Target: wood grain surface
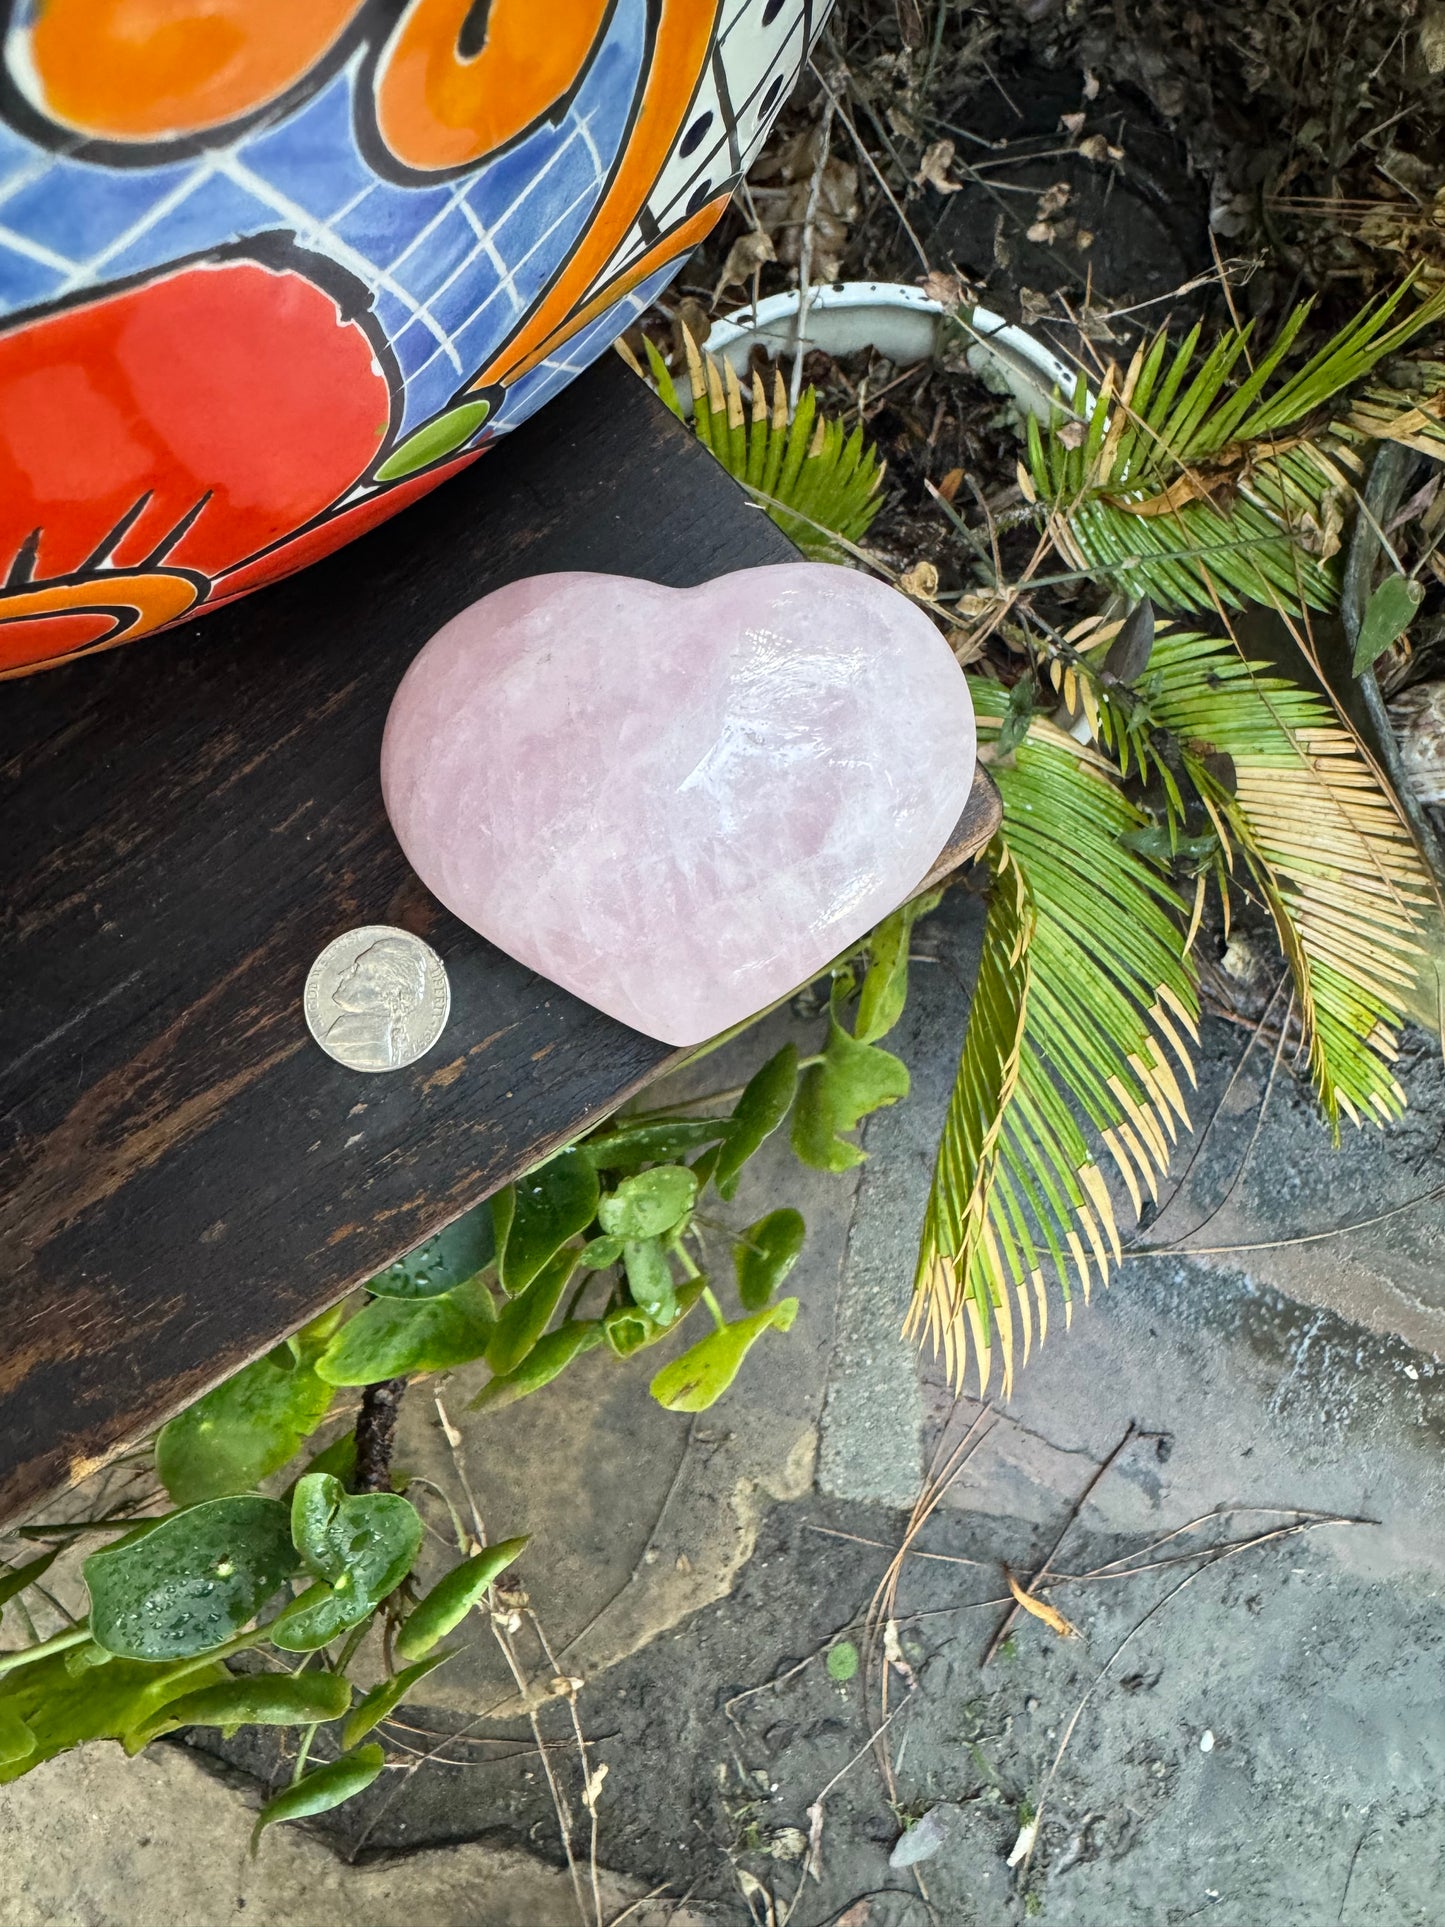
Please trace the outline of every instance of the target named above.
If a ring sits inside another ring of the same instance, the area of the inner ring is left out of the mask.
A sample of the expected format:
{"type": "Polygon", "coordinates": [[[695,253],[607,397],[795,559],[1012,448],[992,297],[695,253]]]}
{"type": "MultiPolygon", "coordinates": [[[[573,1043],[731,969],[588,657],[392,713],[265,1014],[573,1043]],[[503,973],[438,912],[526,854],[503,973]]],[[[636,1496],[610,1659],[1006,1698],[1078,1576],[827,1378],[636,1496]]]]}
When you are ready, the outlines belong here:
{"type": "MultiPolygon", "coordinates": [[[[604,1017],[497,953],[431,900],[408,868],[383,816],[377,773],[381,731],[392,692],[416,650],[456,610],[516,576],[555,569],[609,570],[684,587],[734,568],[793,558],[792,547],[634,377],[610,357],[492,456],[331,560],[182,629],[0,689],[0,1520],[11,1518],[95,1466],[610,1109],[679,1054],[604,1017]],[[301,1012],[301,990],[312,958],[338,932],[362,922],[398,923],[428,938],[450,971],[453,1013],[442,1043],[413,1068],[378,1077],[349,1072],[310,1043],[301,1012]]],[[[943,867],[980,848],[997,821],[997,797],[981,778],[943,867]]]]}

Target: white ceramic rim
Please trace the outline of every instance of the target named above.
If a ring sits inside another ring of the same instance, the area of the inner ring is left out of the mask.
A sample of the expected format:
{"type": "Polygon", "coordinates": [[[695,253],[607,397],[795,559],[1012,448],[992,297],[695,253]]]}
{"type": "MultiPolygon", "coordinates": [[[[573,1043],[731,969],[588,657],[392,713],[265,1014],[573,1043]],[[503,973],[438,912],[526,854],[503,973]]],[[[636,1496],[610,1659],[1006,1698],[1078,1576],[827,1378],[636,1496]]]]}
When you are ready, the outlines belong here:
{"type": "MultiPolygon", "coordinates": [[[[867,281],[825,285],[810,291],[803,327],[803,342],[831,352],[830,341],[840,341],[846,330],[829,317],[847,317],[854,325],[846,328],[849,347],[871,345],[895,360],[922,359],[936,352],[940,326],[953,312],[914,286],[867,281]],[[859,340],[859,325],[871,310],[879,321],[869,330],[871,344],[859,340]]],[[[795,343],[800,290],[788,290],[730,314],[712,325],[705,347],[742,373],[755,343],[789,350],[795,343]]],[[[1077,373],[1032,334],[983,306],[958,312],[959,323],[985,341],[1014,353],[1067,398],[1073,392],[1077,373]]]]}

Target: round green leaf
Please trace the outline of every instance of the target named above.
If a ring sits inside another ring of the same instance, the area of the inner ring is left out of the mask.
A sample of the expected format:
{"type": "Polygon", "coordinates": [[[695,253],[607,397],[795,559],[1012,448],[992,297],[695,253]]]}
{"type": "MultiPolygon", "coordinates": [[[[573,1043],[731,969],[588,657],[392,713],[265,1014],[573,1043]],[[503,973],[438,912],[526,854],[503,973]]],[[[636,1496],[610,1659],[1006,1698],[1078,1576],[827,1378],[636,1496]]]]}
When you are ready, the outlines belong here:
{"type": "Polygon", "coordinates": [[[757,1311],[766,1305],[774,1292],[792,1271],[805,1241],[806,1227],[802,1215],[792,1208],[782,1208],[771,1213],[750,1226],[732,1248],[740,1300],[747,1311],[757,1311]]]}
{"type": "Polygon", "coordinates": [[[440,1296],[374,1299],[342,1326],[316,1364],[317,1374],[331,1386],[365,1385],[398,1376],[449,1369],[483,1355],[491,1338],[496,1316],[492,1294],[483,1280],[475,1277],[440,1296]]]}
{"type": "Polygon", "coordinates": [[[401,479],[459,450],[485,422],[490,411],[489,402],[480,400],[457,406],[424,424],[401,442],[377,468],[376,479],[385,483],[401,479]]]}
{"type": "Polygon", "coordinates": [[[707,1278],[700,1274],[674,1289],[673,1316],[664,1324],[634,1304],[616,1305],[602,1316],[602,1324],[607,1343],[618,1357],[627,1357],[667,1336],[697,1303],[707,1285],[707,1278]]]}
{"type": "Polygon", "coordinates": [[[504,1375],[514,1370],[528,1354],[544,1333],[578,1262],[578,1252],[569,1245],[554,1255],[525,1289],[503,1309],[487,1347],[485,1359],[495,1374],[504,1375]]]}
{"type": "Polygon", "coordinates": [[[350,1713],[342,1729],[342,1746],[347,1749],[354,1747],[365,1735],[386,1719],[420,1680],[452,1657],[456,1648],[429,1656],[405,1668],[369,1691],[350,1713]]]}
{"type": "Polygon", "coordinates": [[[322,1422],[334,1395],[332,1387],[320,1379],[311,1364],[299,1362],[288,1346],[280,1346],[207,1394],[162,1428],[155,1445],[156,1471],[174,1502],[191,1507],[210,1498],[250,1491],[294,1456],[304,1439],[322,1422]]]}
{"type": "Polygon", "coordinates": [[[612,1307],[601,1320],[608,1345],[620,1357],[628,1357],[664,1335],[664,1328],[657,1325],[646,1313],[631,1305],[612,1307]]]}
{"type": "Polygon", "coordinates": [[[307,1567],[321,1581],[292,1602],[267,1629],[274,1644],[286,1651],[314,1651],[365,1619],[408,1573],[421,1543],[422,1525],[414,1506],[398,1494],[347,1495],[335,1477],[314,1473],[299,1480],[292,1501],[292,1532],[307,1567]]]}
{"type": "Polygon", "coordinates": [[[409,1500],[395,1493],[347,1494],[336,1479],[324,1473],[310,1475],[299,1481],[292,1501],[291,1524],[295,1546],[310,1571],[338,1590],[362,1595],[373,1605],[389,1594],[409,1572],[420,1545],[423,1529],[420,1516],[409,1500]]]}
{"type": "Polygon", "coordinates": [[[677,1161],[685,1152],[718,1142],[728,1133],[729,1121],[725,1118],[683,1119],[629,1125],[626,1119],[619,1120],[610,1129],[584,1141],[579,1149],[600,1170],[636,1171],[646,1164],[677,1161]]]}
{"type": "Polygon", "coordinates": [[[471,1402],[472,1410],[509,1404],[539,1389],[561,1373],[577,1356],[602,1342],[604,1332],[598,1320],[570,1320],[542,1338],[513,1372],[490,1378],[471,1402]]]}
{"type": "Polygon", "coordinates": [[[857,1674],[859,1667],[859,1654],[856,1646],[851,1641],[841,1640],[828,1649],[825,1664],[830,1677],[838,1683],[846,1683],[857,1674]]]}
{"type": "Polygon", "coordinates": [[[1413,578],[1396,573],[1386,577],[1370,596],[1358,633],[1352,667],[1356,677],[1373,665],[1377,658],[1403,634],[1416,614],[1425,594],[1424,585],[1413,578]]]}
{"type": "Polygon", "coordinates": [[[609,1235],[602,1235],[591,1240],[582,1248],[577,1262],[585,1268],[600,1270],[614,1266],[622,1255],[623,1240],[609,1235]]]}
{"type": "Polygon", "coordinates": [[[799,1056],[795,1044],[786,1044],[755,1073],[736,1104],[713,1174],[719,1195],[726,1200],[734,1196],[742,1167],[780,1125],[792,1104],[797,1085],[799,1056]]]}
{"type": "Polygon", "coordinates": [[[333,1809],[368,1788],[385,1767],[385,1755],[381,1745],[369,1744],[313,1771],[275,1796],[263,1806],[253,1829],[252,1840],[253,1853],[263,1830],[274,1823],[307,1817],[333,1809]]]}
{"type": "Polygon", "coordinates": [[[183,1726],[293,1725],[326,1722],[340,1718],[349,1709],[352,1687],[340,1675],[310,1671],[296,1674],[255,1673],[202,1688],[169,1702],[144,1730],[146,1740],[183,1726]]]}
{"type": "Polygon", "coordinates": [[[490,1200],[469,1212],[371,1280],[367,1288],[376,1296],[406,1298],[439,1296],[477,1276],[495,1257],[495,1237],[490,1200]]]}
{"type": "Polygon", "coordinates": [[[91,1632],[97,1644],[122,1657],[154,1661],[207,1653],[240,1631],[297,1568],[287,1509],[276,1500],[251,1495],[213,1499],[164,1519],[142,1537],[92,1553],[82,1568],[92,1601],[91,1632]]]}
{"type": "Polygon", "coordinates": [[[692,1170],[682,1165],[663,1165],[624,1179],[611,1194],[602,1198],[596,1210],[602,1230],[630,1242],[661,1236],[674,1230],[693,1208],[697,1193],[697,1179],[692,1170]]]}
{"type": "Polygon", "coordinates": [[[525,1535],[496,1543],[454,1568],[419,1602],[398,1633],[395,1647],[400,1658],[420,1659],[463,1620],[482,1599],[499,1574],[517,1558],[529,1542],[525,1535]]]}
{"type": "Polygon", "coordinates": [[[669,1410],[695,1412],[711,1406],[732,1383],[749,1349],[769,1327],[787,1331],[795,1320],[799,1300],[788,1298],[761,1311],[716,1330],[661,1369],[652,1380],[650,1390],[654,1399],[669,1410]]]}
{"type": "Polygon", "coordinates": [[[498,1208],[501,1283],[510,1296],[525,1288],[563,1244],[586,1229],[596,1214],[599,1194],[596,1168],[579,1149],[562,1151],[513,1185],[511,1206],[498,1208]]]}
{"type": "Polygon", "coordinates": [[[676,1320],[678,1310],[673,1277],[665,1248],[660,1237],[652,1237],[625,1244],[624,1263],[630,1294],[635,1304],[659,1325],[666,1327],[676,1320]]]}

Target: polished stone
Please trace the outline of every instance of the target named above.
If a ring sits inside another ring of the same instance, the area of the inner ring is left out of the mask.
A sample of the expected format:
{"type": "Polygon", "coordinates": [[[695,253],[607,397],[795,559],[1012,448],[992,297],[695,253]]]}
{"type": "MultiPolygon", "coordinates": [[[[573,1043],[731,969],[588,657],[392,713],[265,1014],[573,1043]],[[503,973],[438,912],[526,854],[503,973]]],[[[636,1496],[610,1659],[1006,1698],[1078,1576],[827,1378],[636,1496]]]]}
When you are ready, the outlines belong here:
{"type": "Polygon", "coordinates": [[[974,724],[965,679],[945,641],[919,609],[891,588],[850,569],[801,562],[742,571],[685,591],[599,574],[552,574],[512,583],[460,613],[427,644],[405,675],[388,718],[382,756],[384,802],[403,849],[424,883],[463,921],[520,961],[621,1021],[674,1044],[693,1045],[756,1013],[807,980],[918,888],[960,816],[974,776],[974,724]]]}

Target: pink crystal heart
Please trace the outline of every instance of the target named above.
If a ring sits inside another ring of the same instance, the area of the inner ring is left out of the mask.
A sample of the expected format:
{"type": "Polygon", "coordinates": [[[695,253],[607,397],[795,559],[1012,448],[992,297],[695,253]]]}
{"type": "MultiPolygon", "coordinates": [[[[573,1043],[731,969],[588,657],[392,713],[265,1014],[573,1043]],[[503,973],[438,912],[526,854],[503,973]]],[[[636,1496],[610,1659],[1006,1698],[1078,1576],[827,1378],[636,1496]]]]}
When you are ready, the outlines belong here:
{"type": "Polygon", "coordinates": [[[695,1045],[753,1014],[805,982],[918,888],[961,814],[974,775],[975,731],[966,681],[946,643],[924,614],[893,589],[846,568],[802,562],[741,571],[684,591],[602,574],[560,573],[514,582],[464,610],[434,636],[407,670],[388,716],[382,753],[383,798],[399,842],[421,879],[458,917],[511,956],[626,1024],[677,1045],[695,1045]]]}

